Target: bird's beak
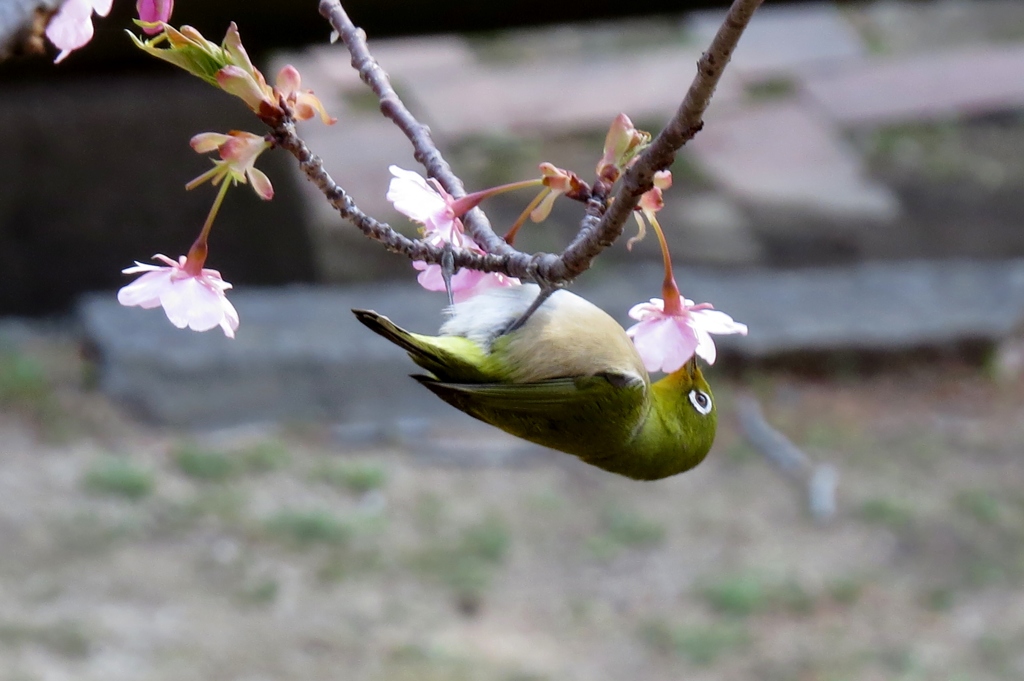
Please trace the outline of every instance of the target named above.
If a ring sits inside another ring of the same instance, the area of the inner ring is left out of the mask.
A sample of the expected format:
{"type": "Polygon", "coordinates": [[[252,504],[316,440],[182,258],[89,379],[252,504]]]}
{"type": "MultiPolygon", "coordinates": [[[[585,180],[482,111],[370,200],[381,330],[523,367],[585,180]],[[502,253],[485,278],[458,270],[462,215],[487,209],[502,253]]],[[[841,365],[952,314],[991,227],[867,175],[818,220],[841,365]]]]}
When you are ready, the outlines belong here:
{"type": "Polygon", "coordinates": [[[691,379],[695,378],[698,372],[698,369],[696,355],[695,353],[687,362],[684,366],[691,379]]]}

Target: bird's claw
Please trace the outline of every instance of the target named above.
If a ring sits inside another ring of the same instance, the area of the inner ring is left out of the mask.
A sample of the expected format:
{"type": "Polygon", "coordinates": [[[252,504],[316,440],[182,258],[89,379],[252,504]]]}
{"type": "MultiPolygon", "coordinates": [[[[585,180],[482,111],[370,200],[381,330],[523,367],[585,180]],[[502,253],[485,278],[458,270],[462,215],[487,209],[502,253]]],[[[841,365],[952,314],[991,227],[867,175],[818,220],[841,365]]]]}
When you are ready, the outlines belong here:
{"type": "Polygon", "coordinates": [[[522,327],[550,296],[562,286],[553,284],[537,277],[537,282],[540,287],[539,293],[523,314],[513,322],[509,326],[502,334],[508,334],[522,327]]]}
{"type": "Polygon", "coordinates": [[[454,300],[452,288],[452,278],[456,272],[452,243],[448,242],[444,244],[442,257],[440,267],[443,281],[450,305],[454,305],[454,300]]]}

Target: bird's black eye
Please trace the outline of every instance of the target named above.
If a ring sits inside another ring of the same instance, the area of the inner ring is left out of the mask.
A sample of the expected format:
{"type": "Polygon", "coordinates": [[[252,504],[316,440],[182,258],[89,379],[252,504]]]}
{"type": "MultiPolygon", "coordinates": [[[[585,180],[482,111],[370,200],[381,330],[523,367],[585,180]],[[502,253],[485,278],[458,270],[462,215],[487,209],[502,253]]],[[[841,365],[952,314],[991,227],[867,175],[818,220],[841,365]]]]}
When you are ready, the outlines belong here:
{"type": "Polygon", "coordinates": [[[695,389],[690,391],[688,397],[690,402],[697,411],[702,415],[707,415],[712,409],[713,404],[710,395],[700,390],[695,389]]]}

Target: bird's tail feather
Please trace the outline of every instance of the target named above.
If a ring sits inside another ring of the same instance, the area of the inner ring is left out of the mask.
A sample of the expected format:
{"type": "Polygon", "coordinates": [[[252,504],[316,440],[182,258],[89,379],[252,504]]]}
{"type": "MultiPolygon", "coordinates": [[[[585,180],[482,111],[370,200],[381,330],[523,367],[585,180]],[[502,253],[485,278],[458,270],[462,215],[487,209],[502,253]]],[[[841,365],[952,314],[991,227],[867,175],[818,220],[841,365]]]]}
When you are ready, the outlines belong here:
{"type": "Polygon", "coordinates": [[[353,309],[352,311],[360,322],[378,334],[394,343],[414,356],[420,356],[424,354],[421,345],[416,343],[410,333],[394,324],[390,319],[371,310],[353,309]]]}
{"type": "Polygon", "coordinates": [[[486,374],[481,371],[480,363],[483,359],[483,354],[479,346],[464,338],[454,337],[437,337],[423,336],[411,333],[394,324],[390,319],[371,310],[352,309],[358,320],[373,331],[407,351],[415,363],[433,374],[440,380],[472,382],[486,380],[486,374]]]}

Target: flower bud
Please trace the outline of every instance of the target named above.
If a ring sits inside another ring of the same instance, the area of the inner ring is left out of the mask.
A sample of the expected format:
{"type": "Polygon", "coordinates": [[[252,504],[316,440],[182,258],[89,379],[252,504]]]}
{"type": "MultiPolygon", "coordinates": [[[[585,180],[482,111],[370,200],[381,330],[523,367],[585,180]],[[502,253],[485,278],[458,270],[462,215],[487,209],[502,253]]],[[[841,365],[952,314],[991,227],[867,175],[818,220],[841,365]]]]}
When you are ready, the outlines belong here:
{"type": "Polygon", "coordinates": [[[629,117],[624,114],[620,114],[613,122],[607,134],[604,146],[604,153],[596,168],[599,177],[607,181],[613,182],[618,179],[622,171],[636,155],[640,153],[650,143],[651,135],[634,127],[629,117]]]}

